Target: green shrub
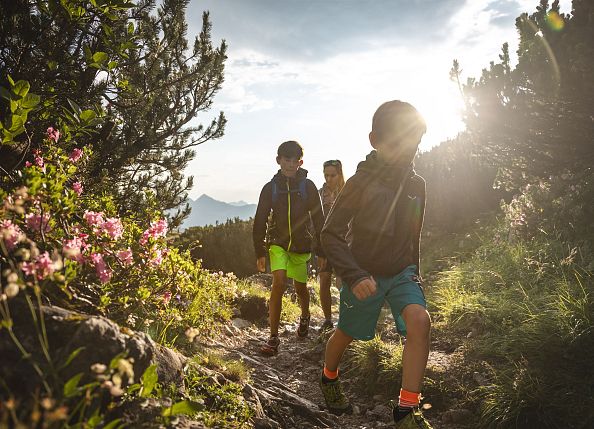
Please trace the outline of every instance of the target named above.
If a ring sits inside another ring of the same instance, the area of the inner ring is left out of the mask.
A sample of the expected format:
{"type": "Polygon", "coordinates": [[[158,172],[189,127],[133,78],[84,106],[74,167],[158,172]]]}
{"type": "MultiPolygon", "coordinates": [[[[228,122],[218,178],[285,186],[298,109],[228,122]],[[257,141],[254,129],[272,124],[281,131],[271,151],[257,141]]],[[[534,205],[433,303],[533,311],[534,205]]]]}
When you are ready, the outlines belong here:
{"type": "Polygon", "coordinates": [[[468,357],[489,362],[493,367],[492,384],[482,388],[481,426],[486,427],[510,428],[521,427],[590,427],[594,421],[594,361],[591,357],[594,352],[594,276],[578,264],[579,251],[570,249],[543,236],[524,242],[502,240],[504,228],[498,233],[485,237],[483,243],[469,259],[442,273],[437,282],[432,299],[436,319],[445,323],[447,329],[458,334],[474,332],[467,351],[468,357]]]}
{"type": "Polygon", "coordinates": [[[370,393],[380,391],[395,394],[400,385],[402,364],[402,357],[403,345],[400,343],[393,344],[382,341],[380,337],[376,336],[373,340],[367,341],[358,341],[353,343],[351,358],[349,360],[349,371],[352,369],[361,379],[366,390],[370,393]]]}

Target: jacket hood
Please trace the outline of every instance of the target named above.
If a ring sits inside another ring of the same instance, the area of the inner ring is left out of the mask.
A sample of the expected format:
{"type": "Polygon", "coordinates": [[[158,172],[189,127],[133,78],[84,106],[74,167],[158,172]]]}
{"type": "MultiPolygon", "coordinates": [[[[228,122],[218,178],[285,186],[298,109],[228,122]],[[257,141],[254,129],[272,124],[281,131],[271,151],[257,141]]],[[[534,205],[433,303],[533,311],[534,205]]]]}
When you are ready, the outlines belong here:
{"type": "Polygon", "coordinates": [[[413,162],[394,164],[388,164],[379,157],[377,151],[373,150],[367,155],[366,159],[358,164],[357,168],[357,172],[361,172],[369,175],[376,179],[391,185],[397,185],[401,182],[405,175],[411,177],[415,175],[414,166],[413,162]]]}
{"type": "MultiPolygon", "coordinates": [[[[305,169],[300,167],[297,171],[296,174],[295,178],[289,178],[290,182],[297,181],[295,180],[300,180],[307,177],[308,171],[305,169]]],[[[286,181],[287,177],[283,175],[280,169],[279,169],[277,173],[273,176],[273,180],[274,180],[280,183],[284,183],[286,181]]]]}

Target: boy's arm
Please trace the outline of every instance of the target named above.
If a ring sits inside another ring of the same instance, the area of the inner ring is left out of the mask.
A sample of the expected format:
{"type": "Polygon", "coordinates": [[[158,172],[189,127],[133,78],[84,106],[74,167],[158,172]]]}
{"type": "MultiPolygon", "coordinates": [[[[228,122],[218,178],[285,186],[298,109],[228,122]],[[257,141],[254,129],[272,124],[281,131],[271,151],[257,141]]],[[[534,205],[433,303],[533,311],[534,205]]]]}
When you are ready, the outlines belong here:
{"type": "Polygon", "coordinates": [[[271,184],[267,183],[263,188],[260,195],[253,226],[253,240],[256,258],[265,257],[267,252],[266,250],[265,239],[268,219],[272,206],[271,184]]]}
{"type": "Polygon", "coordinates": [[[325,254],[321,245],[320,236],[324,223],[324,216],[319,193],[314,183],[309,178],[307,182],[308,202],[308,209],[314,226],[315,234],[315,254],[320,257],[325,257],[325,254]]]}
{"type": "Polygon", "coordinates": [[[413,260],[416,261],[417,271],[417,275],[420,276],[420,247],[421,233],[424,220],[424,216],[426,199],[426,184],[424,180],[420,179],[422,183],[420,183],[420,195],[421,201],[419,213],[419,217],[416,221],[415,229],[415,233],[413,245],[413,260]]]}
{"type": "Polygon", "coordinates": [[[327,216],[325,224],[321,234],[321,242],[328,258],[335,269],[338,276],[351,288],[361,281],[367,278],[371,278],[370,274],[359,267],[352,254],[345,238],[349,228],[349,224],[358,209],[360,194],[355,181],[352,178],[348,180],[334,203],[332,208],[327,216]]]}

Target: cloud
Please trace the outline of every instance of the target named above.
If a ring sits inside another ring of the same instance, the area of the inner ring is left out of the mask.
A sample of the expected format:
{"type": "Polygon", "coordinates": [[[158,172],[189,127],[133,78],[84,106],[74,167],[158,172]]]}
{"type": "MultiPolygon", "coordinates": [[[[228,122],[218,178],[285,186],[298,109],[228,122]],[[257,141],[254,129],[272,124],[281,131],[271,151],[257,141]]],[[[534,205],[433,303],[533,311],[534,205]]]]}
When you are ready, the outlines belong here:
{"type": "Polygon", "coordinates": [[[441,37],[440,29],[449,16],[465,0],[413,0],[406,3],[389,0],[353,0],[331,1],[299,0],[224,0],[193,0],[189,8],[189,23],[199,22],[199,15],[203,9],[210,10],[213,26],[213,36],[216,40],[223,38],[239,49],[255,49],[282,58],[298,58],[302,61],[315,61],[343,52],[359,51],[372,48],[375,43],[385,43],[396,38],[404,42],[436,41],[441,37]]]}

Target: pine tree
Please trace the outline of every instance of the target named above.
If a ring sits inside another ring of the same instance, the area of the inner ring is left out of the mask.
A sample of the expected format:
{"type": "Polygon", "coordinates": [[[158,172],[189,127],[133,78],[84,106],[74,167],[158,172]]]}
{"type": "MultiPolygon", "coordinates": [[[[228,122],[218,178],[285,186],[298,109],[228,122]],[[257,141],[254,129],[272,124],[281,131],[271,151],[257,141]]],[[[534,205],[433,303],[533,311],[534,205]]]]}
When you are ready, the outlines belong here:
{"type": "Polygon", "coordinates": [[[594,122],[591,115],[594,110],[594,40],[594,7],[590,1],[574,0],[572,15],[559,14],[559,0],[554,1],[549,9],[548,0],[542,0],[533,15],[523,14],[515,20],[519,35],[518,64],[512,70],[507,44],[503,45],[500,62],[490,64],[478,81],[470,80],[464,88],[469,108],[466,119],[469,130],[474,133],[483,150],[503,171],[502,182],[511,189],[518,189],[527,183],[528,178],[547,178],[567,170],[584,172],[594,162],[594,122]]]}
{"type": "MultiPolygon", "coordinates": [[[[134,3],[124,0],[0,0],[0,46],[7,47],[0,50],[0,86],[6,86],[7,76],[30,83],[32,92],[40,96],[44,104],[35,120],[27,128],[27,132],[20,141],[21,151],[31,150],[46,127],[56,124],[56,117],[63,117],[62,126],[68,132],[68,121],[80,123],[82,117],[88,122],[64,145],[92,145],[95,154],[84,187],[92,192],[108,192],[116,195],[119,204],[126,210],[139,210],[153,200],[161,210],[171,210],[183,204],[192,185],[192,177],[184,178],[184,169],[195,155],[194,149],[197,145],[222,136],[225,123],[223,112],[211,118],[206,126],[196,123],[195,118],[212,107],[213,97],[222,85],[226,46],[223,41],[219,47],[212,46],[210,35],[211,26],[208,13],[203,14],[202,29],[191,48],[188,43],[185,13],[189,0],[163,0],[157,8],[155,0],[139,0],[134,3]]],[[[174,224],[178,223],[188,211],[187,205],[173,214],[174,224]]]]}
{"type": "MultiPolygon", "coordinates": [[[[523,14],[515,20],[519,36],[518,65],[511,67],[508,45],[504,43],[500,61],[483,70],[480,80],[469,79],[462,89],[466,100],[466,125],[482,156],[498,168],[496,185],[516,194],[505,211],[512,225],[521,225],[524,234],[535,234],[542,231],[578,245],[588,254],[594,246],[594,233],[591,228],[594,206],[590,203],[594,198],[594,98],[594,3],[586,0],[574,0],[572,14],[560,14],[558,0],[549,5],[548,0],[541,0],[533,15],[523,14]]],[[[455,79],[459,79],[459,65],[455,63],[451,73],[455,79]]]]}

